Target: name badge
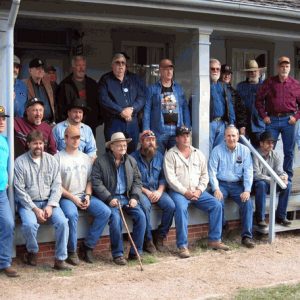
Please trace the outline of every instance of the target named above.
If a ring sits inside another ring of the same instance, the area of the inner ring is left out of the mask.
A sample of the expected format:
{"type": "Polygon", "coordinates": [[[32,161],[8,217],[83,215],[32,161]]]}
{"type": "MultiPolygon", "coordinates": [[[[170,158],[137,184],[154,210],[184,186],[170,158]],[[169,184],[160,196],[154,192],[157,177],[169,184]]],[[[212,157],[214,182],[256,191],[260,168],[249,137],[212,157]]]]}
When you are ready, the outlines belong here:
{"type": "Polygon", "coordinates": [[[124,88],[123,90],[126,94],[128,92],[128,88],[124,88]]]}

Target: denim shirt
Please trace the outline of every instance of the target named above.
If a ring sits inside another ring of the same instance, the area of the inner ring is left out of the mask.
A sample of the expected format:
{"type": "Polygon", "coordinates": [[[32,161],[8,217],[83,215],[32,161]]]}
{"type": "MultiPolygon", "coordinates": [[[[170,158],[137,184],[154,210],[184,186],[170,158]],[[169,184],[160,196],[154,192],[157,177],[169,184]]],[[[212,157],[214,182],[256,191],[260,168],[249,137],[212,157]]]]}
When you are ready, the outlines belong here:
{"type": "MultiPolygon", "coordinates": [[[[84,153],[92,157],[95,157],[96,155],[97,150],[96,143],[92,130],[89,126],[81,122],[80,127],[80,142],[79,147],[78,149],[84,153]]],[[[64,137],[64,133],[67,128],[69,124],[68,120],[67,120],[57,124],[52,130],[54,138],[55,138],[57,146],[57,150],[60,151],[66,148],[65,140],[64,137]]]]}
{"type": "MultiPolygon", "coordinates": [[[[175,135],[176,127],[175,125],[164,125],[164,119],[163,114],[161,108],[161,99],[162,85],[160,80],[154,84],[148,87],[146,94],[146,102],[144,110],[143,125],[143,130],[152,130],[156,135],[167,134],[171,135],[175,135]]],[[[191,127],[190,116],[188,105],[182,88],[179,84],[174,81],[172,85],[173,94],[177,100],[178,106],[178,119],[177,126],[179,127],[183,125],[190,128],[191,127]]]]}
{"type": "Polygon", "coordinates": [[[265,124],[259,115],[255,105],[256,96],[257,92],[262,85],[262,83],[261,78],[257,84],[252,84],[247,81],[240,82],[237,86],[237,91],[238,93],[242,99],[246,107],[247,113],[248,123],[248,127],[250,124],[252,132],[261,132],[265,131],[265,124]]]}
{"type": "Polygon", "coordinates": [[[154,191],[158,189],[160,184],[161,185],[166,185],[166,182],[163,169],[163,160],[164,158],[162,154],[158,151],[157,151],[155,155],[152,159],[149,164],[145,161],[141,154],[142,153],[138,150],[133,153],[130,155],[134,157],[136,161],[142,177],[142,181],[143,187],[147,188],[149,190],[154,191]]]}
{"type": "Polygon", "coordinates": [[[117,181],[115,193],[117,195],[123,195],[125,194],[127,189],[126,184],[126,178],[124,162],[123,160],[117,169],[117,181]]]}
{"type": "Polygon", "coordinates": [[[25,106],[27,99],[27,87],[25,83],[22,80],[16,79],[14,85],[15,98],[14,105],[14,116],[17,117],[23,117],[25,110],[25,106]]]}
{"type": "Polygon", "coordinates": [[[8,166],[9,152],[9,148],[7,140],[5,136],[0,135],[0,158],[1,156],[0,163],[0,191],[5,191],[8,183],[8,166]]]}

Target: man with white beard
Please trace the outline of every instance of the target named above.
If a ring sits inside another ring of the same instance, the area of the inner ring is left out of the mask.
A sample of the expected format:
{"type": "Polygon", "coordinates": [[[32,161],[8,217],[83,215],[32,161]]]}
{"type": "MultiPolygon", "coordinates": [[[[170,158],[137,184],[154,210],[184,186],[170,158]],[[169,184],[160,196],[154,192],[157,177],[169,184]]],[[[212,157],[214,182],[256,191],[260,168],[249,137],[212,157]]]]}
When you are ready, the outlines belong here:
{"type": "Polygon", "coordinates": [[[257,110],[255,106],[255,101],[257,92],[262,85],[262,80],[260,77],[260,72],[265,68],[259,68],[258,63],[254,60],[249,60],[246,64],[246,68],[242,71],[246,72],[246,81],[240,82],[237,86],[237,92],[240,96],[246,107],[247,123],[246,127],[242,128],[239,128],[241,134],[246,135],[247,138],[249,138],[253,146],[257,148],[259,147],[260,134],[265,131],[265,125],[263,121],[258,114],[257,110]]]}
{"type": "Polygon", "coordinates": [[[221,63],[216,59],[210,59],[210,80],[211,78],[210,93],[211,97],[210,102],[210,143],[209,147],[210,151],[217,145],[221,144],[224,139],[224,135],[226,124],[235,124],[235,115],[230,92],[226,84],[219,81],[220,77],[221,63]]]}

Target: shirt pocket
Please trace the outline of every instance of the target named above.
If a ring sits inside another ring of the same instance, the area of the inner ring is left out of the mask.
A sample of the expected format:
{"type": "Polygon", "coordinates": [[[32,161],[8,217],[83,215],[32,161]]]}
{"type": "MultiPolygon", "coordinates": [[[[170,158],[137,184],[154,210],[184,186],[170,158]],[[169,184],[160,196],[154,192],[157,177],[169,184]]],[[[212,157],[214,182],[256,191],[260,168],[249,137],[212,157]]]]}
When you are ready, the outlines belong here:
{"type": "Polygon", "coordinates": [[[44,182],[45,184],[50,186],[52,182],[52,176],[48,173],[44,172],[43,176],[44,178],[44,182]]]}
{"type": "Polygon", "coordinates": [[[235,162],[234,165],[234,172],[237,176],[241,176],[243,175],[244,163],[242,162],[235,162]]]}
{"type": "Polygon", "coordinates": [[[200,162],[193,162],[192,165],[192,175],[193,177],[198,179],[200,177],[201,173],[201,166],[200,162]]]}

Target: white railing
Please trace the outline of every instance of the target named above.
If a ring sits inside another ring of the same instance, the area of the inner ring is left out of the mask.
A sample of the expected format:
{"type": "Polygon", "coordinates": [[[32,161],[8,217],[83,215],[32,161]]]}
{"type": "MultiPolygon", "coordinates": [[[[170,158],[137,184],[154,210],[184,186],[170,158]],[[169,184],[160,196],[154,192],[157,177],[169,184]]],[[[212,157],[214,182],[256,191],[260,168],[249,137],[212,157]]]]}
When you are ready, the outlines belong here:
{"type": "Polygon", "coordinates": [[[252,153],[264,166],[267,170],[270,176],[271,176],[270,189],[270,196],[269,217],[269,243],[273,242],[275,238],[275,215],[276,195],[277,197],[276,188],[277,183],[282,189],[286,189],[287,187],[285,183],[282,180],[274,171],[268,164],[264,159],[258,152],[245,137],[246,136],[241,135],[240,138],[244,145],[245,145],[249,148],[252,153]]]}

